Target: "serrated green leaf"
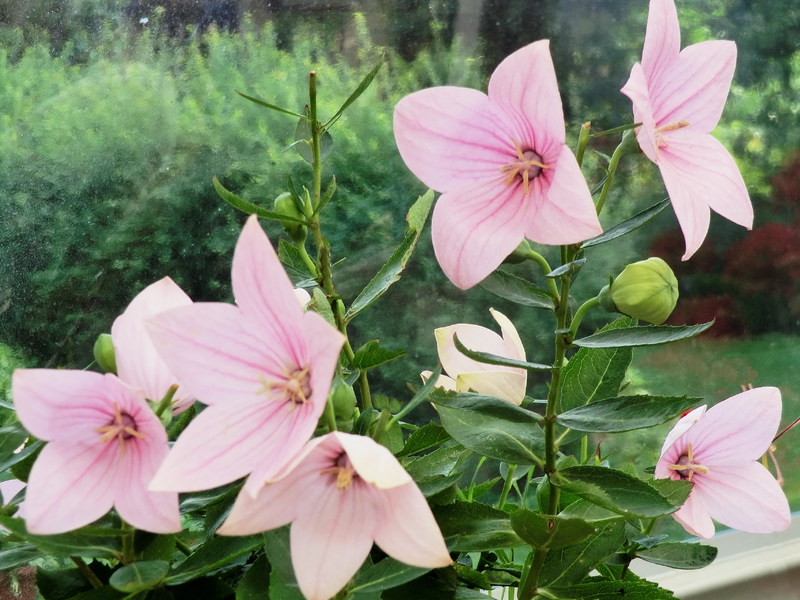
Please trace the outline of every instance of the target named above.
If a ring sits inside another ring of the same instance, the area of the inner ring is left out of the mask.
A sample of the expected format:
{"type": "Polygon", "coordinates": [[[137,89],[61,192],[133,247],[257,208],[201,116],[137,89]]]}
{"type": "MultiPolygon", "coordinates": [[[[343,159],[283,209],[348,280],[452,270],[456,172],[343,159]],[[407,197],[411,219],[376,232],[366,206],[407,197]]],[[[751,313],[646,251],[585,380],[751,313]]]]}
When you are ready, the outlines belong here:
{"type": "Polygon", "coordinates": [[[613,240],[637,229],[652,219],[670,205],[670,200],[667,198],[636,214],[630,218],[608,229],[601,234],[595,237],[585,241],[581,245],[582,249],[601,244],[613,240]]]}
{"type": "Polygon", "coordinates": [[[673,542],[671,543],[662,543],[648,549],[643,549],[636,551],[636,557],[652,563],[678,569],[697,569],[702,568],[714,561],[718,553],[717,547],[695,543],[683,543],[673,542]]]}
{"type": "Polygon", "coordinates": [[[645,580],[627,581],[629,580],[618,581],[602,580],[598,578],[592,578],[592,581],[567,586],[547,587],[547,592],[558,598],[567,598],[578,600],[677,600],[672,592],[660,587],[656,584],[645,580]]]}
{"type": "Polygon", "coordinates": [[[469,349],[459,340],[457,334],[453,334],[453,338],[454,344],[457,350],[469,358],[478,362],[488,364],[518,368],[522,368],[529,371],[549,371],[553,369],[552,365],[533,363],[507,358],[493,354],[469,349]]]}
{"type": "Polygon", "coordinates": [[[418,567],[411,566],[389,557],[358,572],[354,585],[350,588],[349,593],[361,593],[378,592],[396,587],[417,578],[431,570],[430,568],[418,567]]]}
{"type": "Polygon", "coordinates": [[[674,480],[665,478],[663,479],[653,479],[646,482],[651,486],[671,504],[676,507],[680,507],[684,504],[690,493],[694,483],[687,480],[674,480]]]}
{"type": "Polygon", "coordinates": [[[440,448],[425,455],[404,460],[403,465],[414,480],[419,484],[427,480],[455,475],[460,476],[463,471],[461,464],[469,453],[466,449],[457,445],[440,448]]]}
{"type": "MultiPolygon", "coordinates": [[[[602,399],[616,396],[624,379],[625,373],[632,359],[632,348],[603,348],[597,349],[581,348],[569,361],[562,371],[562,386],[557,402],[557,412],[561,413],[602,399]]],[[[635,321],[629,317],[622,317],[603,327],[602,332],[631,326],[635,321]]]]}
{"type": "Polygon", "coordinates": [[[214,537],[197,548],[165,578],[165,584],[170,585],[178,585],[200,577],[217,569],[235,559],[250,553],[263,544],[263,537],[258,535],[239,537],[214,537]]]}
{"type": "Polygon", "coordinates": [[[269,210],[252,203],[227,190],[221,183],[215,175],[212,179],[212,183],[219,197],[227,203],[237,209],[247,214],[252,215],[254,214],[260,217],[272,220],[281,221],[289,221],[306,224],[304,220],[298,219],[269,210]]]}
{"type": "Polygon", "coordinates": [[[434,196],[434,191],[429,189],[413,203],[406,215],[406,221],[409,226],[409,232],[415,232],[419,233],[423,230],[433,204],[434,196]]]}
{"type": "Polygon", "coordinates": [[[525,542],[540,548],[557,548],[577,544],[596,532],[596,528],[587,522],[580,519],[565,519],[560,517],[545,515],[524,509],[519,509],[511,515],[511,524],[514,530],[525,542]]]}
{"type": "Polygon", "coordinates": [[[316,286],[312,290],[311,295],[311,299],[307,305],[307,309],[317,313],[325,319],[331,326],[336,327],[335,317],[329,301],[324,291],[320,288],[316,286]]]}
{"type": "Polygon", "coordinates": [[[289,110],[248,95],[237,91],[236,93],[248,100],[263,107],[279,112],[301,118],[305,118],[305,115],[289,110]]]}
{"type": "Polygon", "coordinates": [[[538,424],[540,416],[498,398],[470,393],[457,394],[437,389],[428,398],[435,405],[443,426],[454,439],[467,448],[478,454],[513,464],[526,465],[542,464],[544,453],[544,434],[538,424]]]}
{"type": "Polygon", "coordinates": [[[562,489],[619,514],[629,517],[651,518],[666,515],[678,509],[653,487],[641,480],[614,469],[590,466],[578,466],[559,470],[559,478],[552,482],[562,489]]]}
{"type": "Polygon", "coordinates": [[[448,545],[449,551],[462,552],[490,551],[500,548],[507,548],[523,546],[524,542],[512,528],[509,514],[490,506],[475,502],[456,502],[444,506],[434,507],[434,514],[448,545]]]}
{"type": "Polygon", "coordinates": [[[151,589],[160,585],[163,581],[170,568],[169,562],[160,560],[144,561],[137,562],[124,566],[113,573],[109,580],[109,584],[116,590],[127,593],[134,593],[151,589]]]}
{"type": "Polygon", "coordinates": [[[378,340],[369,340],[356,351],[352,363],[353,367],[358,369],[365,370],[379,366],[401,357],[406,354],[405,350],[389,349],[381,347],[378,340]]]}
{"type": "Polygon", "coordinates": [[[314,281],[313,275],[310,272],[298,249],[292,244],[281,238],[278,242],[278,248],[277,253],[279,259],[291,281],[296,286],[302,283],[314,281]]]}
{"type": "Polygon", "coordinates": [[[713,325],[714,321],[701,324],[685,326],[638,326],[599,332],[593,335],[572,341],[574,345],[586,348],[613,348],[655,345],[673,342],[693,337],[707,330],[713,325]]]}
{"type": "Polygon", "coordinates": [[[451,437],[442,426],[436,423],[427,423],[410,434],[406,440],[403,449],[397,453],[398,458],[426,451],[451,439],[451,437]]]}
{"type": "Polygon", "coordinates": [[[16,567],[30,564],[34,559],[42,557],[42,553],[37,550],[35,546],[31,545],[23,545],[16,547],[7,549],[0,551],[0,573],[7,572],[16,567]]]}
{"type": "Polygon", "coordinates": [[[583,432],[619,432],[650,427],[661,424],[680,415],[688,409],[698,405],[703,399],[684,396],[680,397],[648,396],[643,395],[602,399],[584,406],[580,406],[558,415],[557,420],[560,425],[583,432]]]}
{"type": "Polygon", "coordinates": [[[501,270],[496,270],[479,284],[485,290],[499,297],[524,306],[553,310],[554,306],[552,297],[546,292],[540,289],[530,282],[511,273],[501,270]]]}
{"type": "Polygon", "coordinates": [[[625,540],[625,526],[623,521],[614,521],[606,524],[598,528],[594,534],[577,544],[551,550],[547,554],[539,580],[541,586],[570,585],[579,583],[605,558],[618,550],[625,540]]]}

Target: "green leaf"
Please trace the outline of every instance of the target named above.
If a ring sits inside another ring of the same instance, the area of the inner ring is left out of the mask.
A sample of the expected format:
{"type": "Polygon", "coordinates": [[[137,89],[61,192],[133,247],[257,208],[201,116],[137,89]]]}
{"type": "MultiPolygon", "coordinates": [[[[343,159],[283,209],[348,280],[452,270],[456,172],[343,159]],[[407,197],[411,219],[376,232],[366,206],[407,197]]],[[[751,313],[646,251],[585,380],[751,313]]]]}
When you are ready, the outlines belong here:
{"type": "MultiPolygon", "coordinates": [[[[632,357],[632,350],[628,348],[601,348],[597,349],[581,348],[569,361],[563,369],[561,392],[557,401],[557,412],[562,413],[579,406],[617,395],[632,357]]],[[[635,321],[629,317],[622,317],[604,327],[601,331],[630,327],[635,321]]]]}
{"type": "Polygon", "coordinates": [[[347,324],[363,310],[374,302],[394,283],[399,280],[401,274],[410,258],[428,214],[433,200],[433,192],[429,190],[415,202],[407,214],[407,218],[410,228],[400,245],[378,272],[353,301],[346,314],[344,319],[347,324]]]}
{"type": "Polygon", "coordinates": [[[313,276],[310,272],[298,249],[292,244],[281,238],[278,242],[278,257],[286,272],[292,282],[295,286],[305,282],[314,282],[313,276]]]}
{"type": "Polygon", "coordinates": [[[607,580],[592,577],[590,581],[567,586],[547,587],[547,592],[557,598],[566,598],[578,600],[677,600],[672,592],[660,587],[655,583],[639,579],[631,581],[607,580]]]}
{"type": "Polygon", "coordinates": [[[269,588],[270,578],[270,565],[265,555],[260,555],[247,570],[236,587],[236,593],[235,600],[263,600],[265,596],[264,592],[269,588]]]}
{"type": "MultiPolygon", "coordinates": [[[[570,585],[579,583],[604,559],[619,549],[625,541],[625,524],[621,521],[614,521],[606,524],[580,543],[551,550],[546,556],[540,577],[541,586],[564,585],[570,585]]],[[[568,596],[558,596],[563,598],[568,596]]]]}
{"type": "Polygon", "coordinates": [[[319,287],[315,286],[311,291],[311,299],[306,308],[311,311],[315,312],[324,318],[331,326],[336,327],[335,317],[325,292],[319,287]]]}
{"type": "Polygon", "coordinates": [[[357,574],[354,586],[349,590],[351,594],[357,592],[362,593],[377,592],[393,588],[415,579],[432,569],[428,568],[411,566],[388,557],[379,562],[362,570],[357,574]]]}
{"type": "Polygon", "coordinates": [[[259,535],[242,537],[214,537],[197,548],[165,578],[165,584],[170,585],[177,585],[198,578],[219,568],[232,560],[248,554],[263,544],[263,538],[259,535]]]}
{"type": "Polygon", "coordinates": [[[37,453],[43,448],[45,443],[41,440],[37,440],[25,446],[20,452],[13,454],[13,453],[0,463],[0,472],[4,472],[12,467],[21,463],[33,455],[37,453]]]}
{"type": "Polygon", "coordinates": [[[557,548],[577,544],[596,532],[596,527],[580,519],[566,519],[555,516],[545,515],[524,509],[520,509],[511,514],[511,524],[514,530],[525,542],[540,548],[557,548]]]}
{"type": "Polygon", "coordinates": [[[74,556],[100,558],[118,558],[121,550],[122,530],[93,526],[87,526],[67,533],[47,536],[29,534],[22,520],[6,516],[0,514],[0,525],[38,548],[44,553],[68,556],[74,556]]]}
{"type": "Polygon", "coordinates": [[[458,445],[442,447],[425,455],[408,459],[403,462],[405,468],[420,488],[427,498],[445,489],[460,479],[464,471],[463,461],[469,455],[469,451],[458,445]]]}
{"type": "Polygon", "coordinates": [[[586,432],[619,432],[656,426],[681,415],[684,411],[697,405],[703,399],[685,396],[677,397],[640,395],[642,396],[627,396],[603,399],[568,411],[558,415],[557,420],[560,425],[576,430],[586,432]]]}
{"type": "Polygon", "coordinates": [[[273,104],[268,103],[264,101],[237,91],[236,93],[246,99],[263,107],[279,112],[297,117],[303,118],[307,118],[305,115],[283,108],[273,104]]]}
{"type": "Polygon", "coordinates": [[[541,464],[544,453],[544,435],[538,424],[540,416],[498,398],[471,393],[457,394],[436,389],[428,399],[435,404],[443,426],[454,439],[467,448],[481,455],[514,464],[530,465],[541,464]]]}
{"type": "Polygon", "coordinates": [[[553,369],[552,365],[541,364],[511,359],[485,352],[471,350],[465,347],[456,334],[454,334],[453,339],[456,349],[469,358],[481,363],[525,369],[529,371],[549,371],[553,369]]]}
{"type": "Polygon", "coordinates": [[[559,478],[552,482],[562,489],[619,514],[630,517],[652,518],[673,513],[677,508],[653,487],[641,480],[620,471],[603,467],[585,466],[576,466],[559,471],[559,478]]]}
{"type": "Polygon", "coordinates": [[[554,306],[552,297],[546,292],[540,289],[530,282],[511,273],[501,270],[496,270],[479,284],[482,288],[499,297],[524,306],[553,310],[554,306]]]}
{"type": "Polygon", "coordinates": [[[447,505],[434,507],[434,514],[447,543],[449,550],[455,552],[466,552],[491,551],[500,548],[509,548],[523,546],[524,542],[517,534],[512,527],[510,517],[507,513],[485,504],[474,502],[457,502],[447,505]]]}
{"type": "Polygon", "coordinates": [[[653,479],[646,482],[652,487],[668,501],[677,508],[681,507],[685,502],[689,495],[694,484],[687,480],[674,480],[665,478],[663,479],[653,479]]]}
{"type": "Polygon", "coordinates": [[[601,244],[613,240],[637,229],[652,219],[665,209],[670,203],[669,197],[636,214],[632,217],[615,226],[608,229],[601,234],[595,237],[585,241],[581,245],[582,249],[601,244]]]}
{"type": "Polygon", "coordinates": [[[7,572],[16,567],[29,564],[35,559],[43,556],[33,545],[23,545],[16,547],[6,549],[0,552],[0,573],[7,572]]]}
{"type": "Polygon", "coordinates": [[[116,590],[127,593],[134,593],[154,588],[162,583],[170,568],[169,562],[158,560],[153,561],[143,561],[137,562],[124,566],[113,573],[109,580],[109,584],[116,590]]]}
{"type": "Polygon", "coordinates": [[[382,65],[382,61],[379,61],[362,80],[334,115],[324,124],[323,128],[326,129],[333,125],[340,117],[345,110],[366,90],[376,76],[382,65]]]}
{"type": "Polygon", "coordinates": [[[271,567],[269,582],[269,592],[266,597],[270,600],[305,600],[297,585],[292,564],[289,540],[289,527],[286,526],[263,533],[264,548],[271,567]]]}
{"type": "Polygon", "coordinates": [[[404,446],[401,451],[397,453],[397,457],[401,457],[423,452],[441,444],[451,439],[451,437],[442,426],[436,423],[427,423],[410,434],[406,440],[404,446]]]}
{"type": "Polygon", "coordinates": [[[307,225],[307,223],[303,220],[269,210],[265,209],[242,198],[226,189],[221,183],[215,175],[211,180],[215,189],[220,198],[233,207],[247,214],[254,214],[263,218],[279,221],[290,221],[300,223],[307,225]]]}
{"type": "Polygon", "coordinates": [[[439,377],[442,371],[442,367],[440,363],[430,375],[422,388],[417,391],[412,399],[395,415],[394,420],[398,422],[428,398],[429,394],[434,390],[439,377]]]}
{"type": "Polygon", "coordinates": [[[569,273],[576,273],[586,262],[586,258],[581,258],[568,263],[566,263],[558,267],[549,273],[545,275],[548,278],[555,278],[560,277],[569,273]]]}
{"type": "Polygon", "coordinates": [[[602,348],[631,347],[663,344],[693,337],[707,330],[713,325],[714,321],[701,324],[686,326],[638,326],[599,332],[593,335],[573,341],[574,345],[587,348],[602,348]]]}
{"type": "MultiPolygon", "coordinates": [[[[295,141],[289,146],[295,148],[300,156],[307,162],[313,164],[314,158],[311,145],[312,137],[312,132],[310,126],[309,119],[305,116],[300,118],[295,128],[294,137],[295,141]]],[[[333,139],[330,133],[324,128],[320,133],[320,159],[325,160],[332,150],[333,144],[333,139]]]]}
{"type": "Polygon", "coordinates": [[[358,369],[365,370],[379,366],[401,357],[406,354],[405,350],[389,349],[381,347],[378,340],[369,340],[356,351],[352,363],[353,367],[358,369]]]}
{"type": "Polygon", "coordinates": [[[678,569],[698,569],[706,566],[715,560],[718,551],[716,547],[704,545],[697,543],[681,543],[673,542],[660,544],[652,548],[639,550],[635,553],[637,557],[652,563],[678,569]]]}
{"type": "Polygon", "coordinates": [[[319,203],[314,209],[313,214],[315,215],[319,213],[322,209],[332,198],[335,193],[337,186],[335,176],[332,176],[330,181],[328,185],[323,193],[319,203]]]}
{"type": "Polygon", "coordinates": [[[5,464],[9,458],[13,457],[15,450],[22,446],[30,434],[25,429],[18,425],[14,425],[0,428],[0,463],[5,464]]]}

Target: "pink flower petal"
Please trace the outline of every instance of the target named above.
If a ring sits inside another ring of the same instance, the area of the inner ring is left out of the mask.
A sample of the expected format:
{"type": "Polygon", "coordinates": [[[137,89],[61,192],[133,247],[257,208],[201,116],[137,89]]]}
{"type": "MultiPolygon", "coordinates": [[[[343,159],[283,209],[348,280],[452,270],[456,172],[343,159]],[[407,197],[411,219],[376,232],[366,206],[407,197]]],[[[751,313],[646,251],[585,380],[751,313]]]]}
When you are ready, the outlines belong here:
{"type": "Polygon", "coordinates": [[[444,192],[471,187],[473,182],[498,178],[501,167],[517,157],[513,141],[519,137],[507,114],[494,105],[485,94],[475,90],[448,86],[425,89],[405,97],[396,104],[394,115],[394,132],[399,151],[408,168],[425,184],[435,190],[444,192]]]}
{"type": "Polygon", "coordinates": [[[518,50],[507,57],[498,65],[491,77],[488,88],[489,99],[509,111],[520,111],[528,121],[541,130],[559,144],[563,144],[565,140],[565,130],[563,112],[555,71],[550,53],[548,40],[541,40],[528,45],[518,50]]]}
{"type": "Polygon", "coordinates": [[[330,434],[346,453],[355,471],[361,479],[379,489],[388,489],[411,482],[411,477],[387,448],[377,443],[369,437],[338,432],[334,432],[330,434]]]}
{"type": "MultiPolygon", "coordinates": [[[[457,391],[457,385],[455,380],[445,375],[440,375],[435,383],[435,387],[443,389],[447,391],[457,391]]],[[[427,382],[433,372],[426,370],[420,373],[423,382],[427,382]]]]}
{"type": "Polygon", "coordinates": [[[653,162],[658,161],[658,147],[655,129],[655,119],[644,72],[640,64],[637,63],[633,65],[629,79],[621,90],[632,102],[634,119],[634,123],[642,123],[636,131],[636,138],[643,153],[653,162]]]}
{"type": "Polygon", "coordinates": [[[698,478],[692,493],[701,497],[710,514],[719,522],[732,528],[753,533],[769,533],[783,530],[790,525],[791,517],[787,499],[774,477],[758,462],[752,461],[734,465],[711,467],[710,472],[698,478]]]}
{"type": "MultiPolygon", "coordinates": [[[[470,389],[478,393],[503,399],[519,406],[524,398],[527,384],[527,374],[514,372],[482,371],[473,373],[460,373],[457,377],[457,387],[459,391],[470,389]]],[[[504,368],[496,366],[496,370],[504,368]]]]}
{"type": "MultiPolygon", "coordinates": [[[[149,286],[137,295],[124,312],[115,320],[111,330],[116,354],[117,372],[120,378],[130,385],[141,388],[148,399],[157,402],[163,398],[170,386],[178,382],[157,352],[145,328],[145,320],[149,317],[169,309],[192,304],[191,300],[171,278],[165,277],[149,286]]],[[[186,409],[191,402],[179,389],[173,398],[176,403],[183,398],[182,408],[186,409]]]]}
{"type": "Polygon", "coordinates": [[[334,485],[312,489],[306,511],[292,523],[290,534],[292,563],[301,592],[309,600],[328,600],[347,584],[363,563],[372,547],[377,518],[376,509],[365,489],[366,482],[354,481],[346,490],[340,490],[334,485]]]}
{"type": "Polygon", "coordinates": [[[642,59],[642,67],[648,80],[665,77],[677,59],[680,49],[680,31],[676,7],[673,0],[651,0],[649,7],[648,17],[642,59]]]}
{"type": "Polygon", "coordinates": [[[437,259],[448,278],[457,286],[465,290],[474,286],[494,271],[509,254],[515,250],[523,238],[527,212],[527,206],[520,186],[502,184],[502,176],[494,180],[485,182],[476,182],[473,186],[442,195],[435,206],[432,219],[432,232],[434,249],[437,259]]]}
{"type": "Polygon", "coordinates": [[[31,534],[48,535],[62,533],[88,524],[100,518],[112,508],[118,480],[117,462],[117,448],[112,444],[103,445],[99,443],[88,445],[66,442],[54,441],[47,444],[40,453],[30,473],[26,494],[25,505],[26,526],[31,534]]]}
{"type": "Polygon", "coordinates": [[[696,494],[696,489],[693,489],[689,497],[681,508],[672,515],[690,534],[705,538],[710,538],[714,536],[715,532],[715,527],[708,510],[703,503],[703,494],[696,494]]]}
{"type": "Polygon", "coordinates": [[[388,555],[400,561],[413,566],[436,568],[445,567],[452,562],[438,525],[435,520],[428,504],[421,492],[414,482],[413,482],[374,494],[375,502],[382,506],[375,532],[375,542],[388,555]]]}
{"type": "Polygon", "coordinates": [[[484,352],[504,356],[507,350],[505,342],[501,336],[489,329],[478,325],[462,323],[440,328],[434,330],[439,358],[444,370],[453,377],[466,372],[496,371],[511,370],[507,368],[476,361],[463,354],[455,348],[454,336],[457,335],[462,344],[471,350],[484,352]]]}
{"type": "MultiPolygon", "coordinates": [[[[574,155],[566,146],[562,146],[556,167],[547,176],[548,186],[542,195],[533,194],[529,200],[533,203],[526,220],[525,237],[542,244],[570,244],[580,242],[600,234],[602,230],[592,198],[574,155]]],[[[539,182],[542,176],[533,181],[539,182]]]]}
{"type": "MultiPolygon", "coordinates": [[[[662,446],[661,454],[664,454],[679,438],[699,421],[706,411],[708,405],[702,405],[681,417],[667,436],[662,446]]],[[[657,475],[660,477],[666,476],[664,475],[657,475]]]]}
{"type": "Polygon", "coordinates": [[[523,361],[526,359],[525,350],[521,339],[516,329],[511,321],[503,314],[493,308],[489,308],[490,313],[501,328],[503,343],[505,347],[505,351],[500,355],[509,358],[523,361]]]}

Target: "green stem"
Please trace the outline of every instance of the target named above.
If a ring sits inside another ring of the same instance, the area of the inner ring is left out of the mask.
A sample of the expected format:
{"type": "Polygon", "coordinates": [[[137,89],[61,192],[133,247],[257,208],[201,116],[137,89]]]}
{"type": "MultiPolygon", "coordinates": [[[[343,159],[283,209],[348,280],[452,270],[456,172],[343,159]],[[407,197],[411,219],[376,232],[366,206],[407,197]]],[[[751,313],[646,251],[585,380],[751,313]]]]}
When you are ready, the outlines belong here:
{"type": "Polygon", "coordinates": [[[191,548],[185,543],[177,537],[175,539],[176,548],[184,555],[189,556],[192,552],[191,548]]]}
{"type": "Polygon", "coordinates": [[[581,457],[580,464],[583,465],[587,464],[588,460],[588,436],[584,435],[581,439],[581,457]]]}
{"type": "Polygon", "coordinates": [[[166,409],[171,407],[173,398],[178,388],[178,385],[172,385],[167,391],[165,395],[154,410],[156,416],[160,418],[163,413],[166,409]]]}
{"type": "Polygon", "coordinates": [[[121,541],[122,549],[122,554],[120,562],[125,565],[135,562],[135,553],[134,546],[135,528],[131,525],[124,521],[122,521],[121,528],[123,532],[121,541]]]}
{"type": "Polygon", "coordinates": [[[575,313],[570,324],[569,335],[570,340],[572,340],[576,337],[578,328],[581,322],[590,309],[599,304],[599,297],[595,297],[588,300],[581,305],[575,313]]]}
{"type": "MultiPolygon", "coordinates": [[[[537,263],[545,276],[553,271],[544,256],[531,249],[527,254],[527,258],[537,263]]],[[[556,284],[553,278],[546,277],[547,282],[551,296],[556,300],[559,298],[559,292],[556,284]]]]}
{"type": "Polygon", "coordinates": [[[582,166],[582,163],[587,146],[590,139],[590,132],[591,122],[586,122],[581,125],[576,153],[576,157],[579,167],[582,166]]]}
{"type": "Polygon", "coordinates": [[[314,278],[318,278],[319,274],[316,265],[313,260],[308,253],[304,243],[299,243],[298,241],[295,245],[305,265],[314,278]]]}
{"type": "Polygon", "coordinates": [[[622,139],[612,155],[608,168],[608,174],[601,191],[596,207],[596,211],[598,215],[601,213],[608,194],[613,183],[618,165],[622,157],[630,151],[631,145],[632,134],[632,130],[628,130],[623,135],[622,139]]]}
{"type": "Polygon", "coordinates": [[[473,498],[475,484],[481,467],[487,459],[484,455],[479,460],[474,472],[469,488],[467,496],[467,501],[472,502],[473,498]]]}
{"type": "Polygon", "coordinates": [[[329,432],[337,431],[336,421],[334,409],[332,399],[329,394],[324,413],[326,424],[328,428],[329,432]]]}
{"type": "Polygon", "coordinates": [[[84,562],[82,558],[75,556],[70,556],[70,558],[83,576],[84,576],[94,589],[98,589],[104,587],[103,584],[89,566],[84,562]]]}
{"type": "Polygon", "coordinates": [[[507,499],[510,490],[514,480],[514,476],[517,466],[518,465],[509,464],[507,474],[501,494],[499,500],[498,505],[498,509],[501,510],[503,509],[507,499]]]}

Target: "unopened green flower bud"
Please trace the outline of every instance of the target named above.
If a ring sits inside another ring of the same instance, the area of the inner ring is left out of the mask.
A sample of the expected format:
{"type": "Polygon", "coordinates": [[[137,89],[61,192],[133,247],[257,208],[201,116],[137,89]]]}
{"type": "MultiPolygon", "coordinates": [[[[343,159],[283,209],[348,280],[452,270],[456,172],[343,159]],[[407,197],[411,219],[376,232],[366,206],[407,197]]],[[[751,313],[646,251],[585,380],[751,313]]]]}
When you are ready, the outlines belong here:
{"type": "MultiPolygon", "coordinates": [[[[285,191],[277,197],[274,202],[273,210],[279,214],[298,219],[304,219],[304,216],[298,208],[290,193],[285,191]]],[[[285,229],[293,241],[297,243],[301,243],[305,240],[307,231],[305,226],[295,221],[285,220],[280,220],[285,229]]]]}
{"type": "Polygon", "coordinates": [[[530,256],[532,250],[527,240],[523,239],[516,249],[503,260],[503,263],[510,264],[517,264],[527,260],[530,256]]]}
{"type": "Polygon", "coordinates": [[[678,297],[678,283],[672,270],[666,262],[656,256],[645,260],[630,264],[616,277],[610,285],[604,287],[599,296],[600,303],[606,310],[618,312],[659,326],[670,316],[676,305],[678,297]]]}
{"type": "Polygon", "coordinates": [[[337,419],[347,421],[352,419],[355,411],[356,403],[356,397],[352,386],[346,384],[341,378],[338,377],[333,380],[330,393],[333,405],[334,413],[337,419]]]}
{"type": "Polygon", "coordinates": [[[104,333],[99,335],[93,347],[94,358],[97,363],[104,372],[115,374],[117,373],[117,368],[115,356],[115,351],[111,334],[104,333]]]}

